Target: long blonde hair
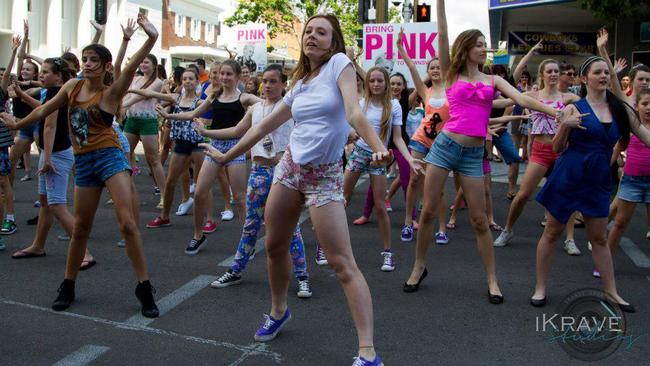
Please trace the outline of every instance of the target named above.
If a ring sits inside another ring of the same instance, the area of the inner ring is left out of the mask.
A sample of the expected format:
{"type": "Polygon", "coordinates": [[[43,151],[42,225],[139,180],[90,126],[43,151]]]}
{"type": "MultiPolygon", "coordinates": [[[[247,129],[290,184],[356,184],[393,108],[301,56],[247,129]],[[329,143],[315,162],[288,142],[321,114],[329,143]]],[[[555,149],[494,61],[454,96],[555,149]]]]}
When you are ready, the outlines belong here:
{"type": "Polygon", "coordinates": [[[554,59],[544,59],[540,64],[538,68],[538,79],[539,89],[540,91],[544,89],[545,88],[544,79],[544,75],[545,67],[550,64],[556,64],[558,67],[558,71],[559,69],[559,62],[554,59]]]}
{"type": "Polygon", "coordinates": [[[380,122],[380,132],[379,137],[382,142],[385,140],[389,133],[392,122],[391,120],[392,114],[392,97],[389,91],[389,82],[390,78],[388,72],[382,67],[375,66],[369,69],[364,80],[364,113],[367,111],[368,105],[371,101],[372,95],[369,84],[373,72],[379,72],[383,75],[385,82],[385,87],[382,98],[382,114],[380,122]]]}
{"type": "MultiPolygon", "coordinates": [[[[301,43],[304,38],[304,35],[308,25],[313,19],[320,18],[324,18],[329,22],[333,29],[332,33],[331,48],[329,52],[323,56],[323,63],[328,61],[334,54],[339,53],[345,54],[346,50],[342,31],[337,17],[331,14],[322,14],[320,15],[315,15],[309,18],[304,27],[301,37],[301,43]]],[[[301,44],[301,50],[297,66],[292,75],[292,80],[289,89],[290,89],[300,80],[317,70],[311,70],[311,66],[307,57],[305,55],[301,44]]]]}
{"type": "MultiPolygon", "coordinates": [[[[471,29],[462,32],[456,39],[453,44],[451,52],[451,62],[446,79],[447,85],[449,86],[455,82],[459,74],[465,71],[469,51],[475,46],[479,37],[484,36],[480,30],[475,29],[471,29]]],[[[479,65],[479,70],[481,70],[481,65],[479,65]]]]}

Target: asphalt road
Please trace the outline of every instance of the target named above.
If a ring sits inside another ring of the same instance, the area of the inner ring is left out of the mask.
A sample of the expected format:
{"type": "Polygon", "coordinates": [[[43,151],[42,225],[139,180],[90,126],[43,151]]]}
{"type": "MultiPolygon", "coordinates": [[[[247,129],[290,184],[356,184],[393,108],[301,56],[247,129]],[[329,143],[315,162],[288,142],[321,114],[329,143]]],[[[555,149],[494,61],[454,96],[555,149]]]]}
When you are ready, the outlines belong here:
{"type": "MultiPolygon", "coordinates": [[[[270,305],[264,254],[260,252],[250,266],[241,285],[222,289],[211,289],[207,285],[227,268],[218,265],[233,255],[242,228],[237,220],[219,224],[217,231],[209,235],[207,247],[196,256],[186,256],[183,251],[192,234],[192,216],[172,217],[173,226],[154,230],[144,228],[145,223],[156,216],[158,197],[154,197],[150,177],[143,175],[135,177],[141,197],[142,233],[152,281],[163,316],[150,322],[139,316],[139,305],[133,293],[136,281],[123,249],[116,246],[119,234],[112,208],[103,196],[89,244],[98,266],[80,274],[77,283],[77,299],[68,312],[58,313],[49,310],[63,275],[67,243],[55,240],[62,230],[55,224],[48,240],[46,257],[26,260],[11,260],[11,254],[31,242],[35,228],[24,223],[38,212],[32,205],[36,197],[36,182],[17,183],[16,203],[19,232],[6,238],[7,250],[0,253],[0,365],[100,365],[349,365],[356,353],[356,335],[341,288],[330,268],[317,266],[313,260],[315,239],[308,219],[302,224],[314,297],[303,301],[295,296],[295,282],[290,289],[289,305],[294,317],[277,339],[267,344],[255,343],[252,336],[270,305]]],[[[602,286],[591,274],[592,261],[587,250],[584,229],[577,229],[577,242],[584,255],[577,257],[566,256],[559,243],[549,282],[549,305],[541,310],[527,304],[534,287],[535,246],[543,230],[538,224],[544,212],[539,204],[531,202],[516,227],[517,238],[510,246],[496,249],[498,274],[506,302],[498,306],[488,304],[484,272],[465,210],[460,213],[457,229],[450,232],[451,244],[444,246],[431,245],[427,265],[430,273],[417,294],[404,294],[400,288],[409,275],[414,255],[414,243],[402,243],[398,235],[404,211],[401,192],[393,199],[392,236],[397,268],[393,273],[381,273],[381,247],[376,222],[360,227],[349,225],[356,260],[368,281],[373,297],[375,320],[375,346],[387,365],[543,364],[561,365],[582,363],[567,354],[543,332],[536,331],[536,318],[552,311],[562,298],[577,289],[602,286]]],[[[637,307],[637,313],[627,315],[627,333],[640,337],[629,348],[625,345],[598,364],[645,364],[650,350],[650,242],[644,238],[648,228],[645,209],[640,206],[626,235],[626,248],[614,257],[620,294],[637,307]]],[[[509,203],[505,198],[505,184],[493,183],[496,219],[503,225],[509,203]]],[[[360,214],[368,183],[362,183],[357,189],[347,215],[350,222],[360,214]]],[[[495,181],[502,179],[503,165],[495,164],[495,181]]],[[[217,196],[217,209],[223,207],[217,196]]]]}

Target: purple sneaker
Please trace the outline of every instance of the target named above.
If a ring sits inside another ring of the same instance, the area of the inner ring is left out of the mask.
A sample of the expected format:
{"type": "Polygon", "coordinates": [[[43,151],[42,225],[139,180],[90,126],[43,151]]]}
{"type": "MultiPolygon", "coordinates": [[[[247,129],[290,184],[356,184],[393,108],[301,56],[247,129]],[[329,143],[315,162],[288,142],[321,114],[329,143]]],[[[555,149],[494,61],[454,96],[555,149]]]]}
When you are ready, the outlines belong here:
{"type": "Polygon", "coordinates": [[[355,357],[354,360],[355,360],[352,366],[382,366],[384,365],[380,357],[377,355],[373,361],[369,361],[366,359],[360,356],[355,357]]]}
{"type": "Polygon", "coordinates": [[[257,330],[254,336],[254,339],[259,342],[265,342],[273,340],[277,335],[283,326],[291,319],[291,315],[288,309],[287,309],[281,319],[277,320],[271,316],[265,314],[266,319],[264,324],[257,330]]]}
{"type": "Polygon", "coordinates": [[[435,238],[436,244],[443,245],[445,245],[449,243],[449,239],[446,233],[443,232],[439,232],[435,234],[435,238]]]}
{"type": "Polygon", "coordinates": [[[406,225],[402,228],[401,233],[401,241],[405,242],[409,242],[413,240],[413,234],[414,234],[413,230],[413,226],[409,225],[406,225]]]}

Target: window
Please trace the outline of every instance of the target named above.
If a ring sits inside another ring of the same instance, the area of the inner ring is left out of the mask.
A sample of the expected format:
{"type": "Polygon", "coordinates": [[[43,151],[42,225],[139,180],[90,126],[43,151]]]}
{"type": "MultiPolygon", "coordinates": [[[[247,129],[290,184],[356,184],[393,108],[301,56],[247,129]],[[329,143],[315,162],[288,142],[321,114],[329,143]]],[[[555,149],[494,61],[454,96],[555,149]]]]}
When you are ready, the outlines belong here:
{"type": "Polygon", "coordinates": [[[214,28],[213,24],[208,24],[207,26],[207,30],[205,40],[208,43],[213,43],[214,41],[214,28]]]}
{"type": "Polygon", "coordinates": [[[196,40],[200,39],[200,22],[198,19],[194,19],[192,20],[191,29],[191,38],[196,40]]]}
{"type": "Polygon", "coordinates": [[[176,13],[175,18],[175,32],[178,36],[182,37],[185,36],[185,17],[182,16],[176,13]]]}

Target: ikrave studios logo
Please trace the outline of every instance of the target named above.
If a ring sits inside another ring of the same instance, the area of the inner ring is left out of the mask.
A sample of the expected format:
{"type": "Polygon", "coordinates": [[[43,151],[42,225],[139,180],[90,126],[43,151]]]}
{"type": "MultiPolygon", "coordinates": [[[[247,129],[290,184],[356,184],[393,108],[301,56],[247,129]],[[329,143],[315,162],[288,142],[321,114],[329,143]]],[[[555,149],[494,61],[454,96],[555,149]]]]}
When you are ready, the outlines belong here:
{"type": "Polygon", "coordinates": [[[550,333],[549,341],[558,343],[563,350],[573,357],[585,361],[594,361],[601,360],[611,355],[622,345],[628,351],[640,337],[628,334],[625,316],[611,296],[598,289],[583,289],[572,293],[562,300],[554,314],[544,314],[536,318],[536,332],[550,333]]]}

